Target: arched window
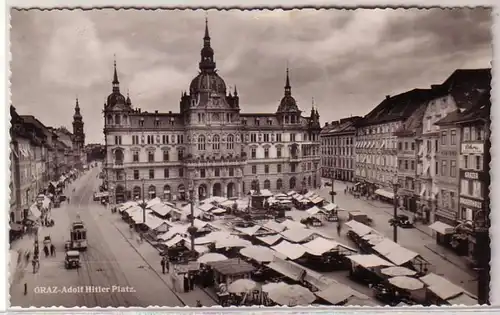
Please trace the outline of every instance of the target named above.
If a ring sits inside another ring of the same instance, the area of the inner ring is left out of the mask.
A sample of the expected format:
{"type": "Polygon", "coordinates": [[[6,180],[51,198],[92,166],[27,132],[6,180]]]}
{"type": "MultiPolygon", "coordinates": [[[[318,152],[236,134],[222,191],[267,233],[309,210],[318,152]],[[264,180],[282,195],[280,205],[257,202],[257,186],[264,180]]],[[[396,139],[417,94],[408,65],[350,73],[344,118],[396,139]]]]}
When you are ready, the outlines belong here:
{"type": "Polygon", "coordinates": [[[113,123],[113,119],[112,115],[108,115],[107,118],[107,124],[110,125],[113,123]]]}
{"type": "Polygon", "coordinates": [[[308,185],[311,186],[312,182],[311,176],[309,176],[308,179],[308,185]]]}
{"type": "Polygon", "coordinates": [[[278,179],[276,183],[276,188],[277,190],[281,190],[283,188],[283,184],[282,179],[278,179]]]}
{"type": "Polygon", "coordinates": [[[293,178],[290,178],[289,183],[290,189],[294,189],[296,186],[296,181],[295,177],[291,177],[293,178]]]}
{"type": "Polygon", "coordinates": [[[234,149],[234,135],[231,134],[227,136],[227,149],[231,149],[230,150],[234,149]]]}
{"type": "Polygon", "coordinates": [[[220,136],[218,135],[214,135],[212,143],[213,150],[220,150],[220,136]]]}
{"type": "Polygon", "coordinates": [[[253,180],[251,183],[251,190],[257,190],[258,186],[258,182],[257,180],[253,180]]]}
{"type": "Polygon", "coordinates": [[[164,185],[163,192],[165,201],[166,200],[170,200],[171,198],[171,189],[169,185],[164,185]]]}
{"type": "Polygon", "coordinates": [[[203,151],[206,149],[206,144],[205,146],[206,140],[206,139],[204,135],[200,135],[198,138],[198,150],[203,151]]]}
{"type": "Polygon", "coordinates": [[[156,186],[152,185],[150,187],[149,185],[148,194],[150,199],[152,199],[156,198],[156,186]]]}
{"type": "Polygon", "coordinates": [[[116,114],[115,117],[115,124],[120,125],[121,123],[121,118],[119,114],[116,114]]]}
{"type": "Polygon", "coordinates": [[[134,200],[141,199],[142,192],[141,187],[137,186],[136,185],[133,189],[133,198],[134,200]]]}
{"type": "Polygon", "coordinates": [[[264,189],[268,189],[269,190],[271,186],[270,180],[266,179],[264,182],[264,189]]]}

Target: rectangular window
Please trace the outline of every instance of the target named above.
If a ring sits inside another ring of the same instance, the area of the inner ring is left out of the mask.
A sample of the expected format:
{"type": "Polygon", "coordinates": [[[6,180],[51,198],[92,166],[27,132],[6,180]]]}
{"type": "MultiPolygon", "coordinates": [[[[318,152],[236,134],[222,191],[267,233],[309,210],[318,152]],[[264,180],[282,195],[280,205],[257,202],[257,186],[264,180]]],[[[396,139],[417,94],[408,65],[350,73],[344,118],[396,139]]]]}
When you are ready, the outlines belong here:
{"type": "Polygon", "coordinates": [[[163,161],[169,161],[169,151],[165,150],[163,152],[163,161]]]}
{"type": "Polygon", "coordinates": [[[480,156],[475,156],[475,169],[481,171],[482,169],[482,157],[480,156]]]}
{"type": "Polygon", "coordinates": [[[133,162],[139,162],[139,152],[135,151],[133,153],[133,162]]]}
{"type": "Polygon", "coordinates": [[[153,179],[155,178],[154,174],[155,176],[154,172],[154,169],[149,169],[149,179],[153,179]]]}
{"type": "Polygon", "coordinates": [[[405,170],[408,170],[408,160],[405,160],[404,163],[405,166],[404,167],[405,170]]]}
{"type": "Polygon", "coordinates": [[[252,142],[257,142],[257,135],[254,133],[253,132],[250,136],[251,143],[252,142]]]}
{"type": "Polygon", "coordinates": [[[265,148],[264,151],[264,156],[265,158],[269,158],[269,148],[265,148]]]}
{"type": "Polygon", "coordinates": [[[177,153],[178,153],[178,160],[181,161],[182,161],[183,157],[183,150],[181,149],[179,149],[177,153]]]}
{"type": "Polygon", "coordinates": [[[456,204],[455,199],[455,192],[451,191],[449,192],[450,202],[450,207],[451,209],[455,209],[456,204]]]}
{"type": "Polygon", "coordinates": [[[290,140],[291,142],[295,142],[296,141],[296,137],[295,133],[291,133],[290,136],[290,140]]]}
{"type": "Polygon", "coordinates": [[[269,165],[265,165],[264,168],[265,175],[266,174],[270,173],[269,172],[269,165]]]}
{"type": "Polygon", "coordinates": [[[137,135],[133,135],[132,138],[132,144],[135,145],[139,144],[139,136],[137,135]]]}
{"type": "Polygon", "coordinates": [[[170,169],[166,168],[164,170],[164,178],[169,178],[169,170],[170,169]]]}
{"type": "Polygon", "coordinates": [[[482,198],[482,183],[480,181],[476,180],[475,180],[471,182],[473,182],[473,191],[472,196],[476,197],[477,198],[482,198]]]}
{"type": "Polygon", "coordinates": [[[464,179],[462,179],[460,183],[460,194],[466,195],[468,191],[468,180],[464,179]]]}
{"type": "Polygon", "coordinates": [[[252,167],[252,174],[257,174],[257,167],[258,166],[254,165],[252,167]]]}
{"type": "Polygon", "coordinates": [[[251,151],[251,158],[254,159],[256,158],[256,148],[252,148],[251,151]]]}
{"type": "Polygon", "coordinates": [[[177,138],[177,142],[178,144],[182,144],[184,143],[183,139],[184,141],[184,136],[182,135],[178,135],[177,138]]]}
{"type": "Polygon", "coordinates": [[[455,145],[456,143],[456,130],[451,130],[450,133],[450,143],[451,145],[455,145]]]}
{"type": "Polygon", "coordinates": [[[468,169],[469,168],[468,163],[469,165],[468,160],[468,156],[464,155],[466,156],[463,156],[463,167],[464,169],[468,169]]]}
{"type": "Polygon", "coordinates": [[[276,142],[281,142],[282,140],[281,134],[276,134],[276,142]]]}
{"type": "Polygon", "coordinates": [[[154,153],[153,151],[149,151],[148,154],[148,162],[154,162],[154,153]]]}
{"type": "Polygon", "coordinates": [[[269,142],[269,134],[265,134],[263,135],[264,139],[264,142],[269,142]]]}
{"type": "Polygon", "coordinates": [[[214,173],[215,177],[220,177],[220,169],[219,168],[215,168],[214,173]]]}
{"type": "Polygon", "coordinates": [[[205,169],[200,169],[200,176],[201,178],[205,178],[206,177],[206,173],[205,169]]]}
{"type": "Polygon", "coordinates": [[[415,161],[412,160],[411,163],[411,170],[415,170],[415,161]]]}
{"type": "Polygon", "coordinates": [[[456,170],[457,166],[456,168],[456,162],[455,160],[451,160],[450,163],[450,177],[456,177],[457,173],[456,170]]]}
{"type": "Polygon", "coordinates": [[[470,128],[468,127],[464,127],[463,130],[463,141],[470,141],[470,128]]]}
{"type": "Polygon", "coordinates": [[[277,173],[281,173],[282,171],[282,165],[281,164],[277,164],[277,173]]]}
{"type": "Polygon", "coordinates": [[[467,195],[472,196],[474,192],[474,187],[473,180],[468,180],[467,195]]]}
{"type": "Polygon", "coordinates": [[[139,178],[139,170],[134,170],[133,172],[133,176],[134,180],[138,180],[139,178]]]}
{"type": "Polygon", "coordinates": [[[167,135],[162,135],[162,143],[165,144],[169,144],[169,136],[167,135]]]}
{"type": "Polygon", "coordinates": [[[435,175],[438,175],[439,173],[439,164],[436,160],[435,165],[435,175]]]}
{"type": "Polygon", "coordinates": [[[277,158],[281,158],[282,156],[282,151],[281,147],[280,147],[276,148],[276,150],[277,158]]]}
{"type": "Polygon", "coordinates": [[[409,146],[408,147],[408,142],[404,142],[404,150],[408,150],[409,146]]]}
{"type": "Polygon", "coordinates": [[[447,138],[447,133],[446,131],[442,131],[441,134],[441,145],[446,145],[447,141],[446,142],[447,138]]]}
{"type": "Polygon", "coordinates": [[[448,161],[445,160],[441,161],[441,176],[447,176],[447,162],[448,161]]]}
{"type": "Polygon", "coordinates": [[[232,177],[234,176],[234,169],[235,168],[231,167],[229,169],[229,176],[232,177]]]}

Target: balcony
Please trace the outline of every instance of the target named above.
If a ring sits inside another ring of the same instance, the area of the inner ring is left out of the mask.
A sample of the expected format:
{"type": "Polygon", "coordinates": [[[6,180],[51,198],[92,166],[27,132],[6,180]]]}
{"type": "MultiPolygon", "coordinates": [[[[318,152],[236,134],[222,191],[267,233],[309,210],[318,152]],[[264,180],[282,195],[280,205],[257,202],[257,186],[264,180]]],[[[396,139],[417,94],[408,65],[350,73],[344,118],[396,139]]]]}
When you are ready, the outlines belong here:
{"type": "Polygon", "coordinates": [[[123,169],[125,168],[123,162],[124,161],[115,161],[115,163],[111,163],[109,164],[110,168],[115,169],[123,169]]]}
{"type": "Polygon", "coordinates": [[[303,158],[297,155],[293,155],[289,157],[289,161],[292,162],[300,162],[304,159],[303,158]]]}
{"type": "Polygon", "coordinates": [[[182,159],[182,163],[188,166],[197,167],[203,167],[226,166],[237,166],[247,162],[247,158],[244,156],[228,156],[219,158],[213,157],[208,158],[194,157],[188,155],[188,156],[182,159]]]}

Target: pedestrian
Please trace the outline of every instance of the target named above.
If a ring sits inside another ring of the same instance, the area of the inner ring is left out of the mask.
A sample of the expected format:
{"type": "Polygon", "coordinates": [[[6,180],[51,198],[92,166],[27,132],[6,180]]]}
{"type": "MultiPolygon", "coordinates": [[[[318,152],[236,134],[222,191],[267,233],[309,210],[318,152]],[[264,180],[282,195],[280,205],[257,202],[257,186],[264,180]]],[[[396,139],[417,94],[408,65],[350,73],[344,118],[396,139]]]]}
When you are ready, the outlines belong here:
{"type": "Polygon", "coordinates": [[[166,268],[165,264],[165,260],[163,257],[161,260],[162,273],[165,274],[165,270],[166,268]]]}
{"type": "Polygon", "coordinates": [[[36,272],[36,267],[37,263],[35,259],[35,257],[32,261],[33,270],[33,274],[37,273],[36,272]]]}
{"type": "Polygon", "coordinates": [[[193,274],[190,274],[189,277],[189,290],[192,291],[194,290],[195,280],[195,278],[193,274]]]}
{"type": "Polygon", "coordinates": [[[175,275],[173,274],[171,274],[172,287],[173,287],[174,292],[178,291],[177,290],[177,279],[175,275]]]}
{"type": "Polygon", "coordinates": [[[44,246],[44,250],[43,248],[45,255],[46,259],[49,255],[49,250],[47,246],[45,244],[44,246]]]}
{"type": "Polygon", "coordinates": [[[169,273],[169,268],[170,268],[169,264],[169,260],[167,256],[165,259],[165,265],[167,273],[169,273]]]}
{"type": "Polygon", "coordinates": [[[51,256],[54,256],[55,258],[56,254],[56,249],[53,243],[52,245],[51,243],[50,248],[50,252],[51,256]]]}
{"type": "Polygon", "coordinates": [[[28,289],[26,281],[24,284],[24,295],[27,295],[28,291],[27,293],[28,289]]]}
{"type": "Polygon", "coordinates": [[[337,226],[337,230],[338,236],[341,236],[341,229],[342,229],[340,221],[338,221],[337,226]]]}

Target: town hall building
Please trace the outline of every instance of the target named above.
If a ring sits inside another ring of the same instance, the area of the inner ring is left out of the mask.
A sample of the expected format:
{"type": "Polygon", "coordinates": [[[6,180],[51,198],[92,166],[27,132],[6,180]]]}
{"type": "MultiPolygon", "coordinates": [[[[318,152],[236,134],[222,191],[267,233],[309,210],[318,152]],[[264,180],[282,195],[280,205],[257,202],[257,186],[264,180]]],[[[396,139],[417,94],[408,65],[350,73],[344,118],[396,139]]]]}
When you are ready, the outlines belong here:
{"type": "Polygon", "coordinates": [[[238,197],[257,189],[268,189],[275,192],[316,187],[320,185],[320,147],[319,134],[321,130],[318,111],[313,106],[308,117],[304,116],[292,94],[289,73],[287,69],[283,96],[275,113],[242,113],[237,89],[229,92],[223,79],[217,70],[207,24],[206,23],[198,75],[192,81],[187,92],[182,93],[179,113],[148,112],[133,107],[130,97],[122,95],[120,91],[117,68],[115,63],[112,91],[104,105],[106,157],[105,171],[112,202],[119,203],[126,200],[159,197],[165,200],[186,200],[191,190],[196,201],[212,196],[238,197]]]}

